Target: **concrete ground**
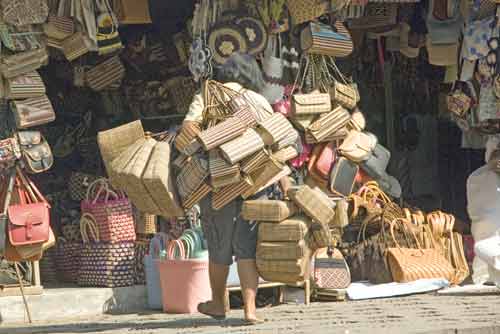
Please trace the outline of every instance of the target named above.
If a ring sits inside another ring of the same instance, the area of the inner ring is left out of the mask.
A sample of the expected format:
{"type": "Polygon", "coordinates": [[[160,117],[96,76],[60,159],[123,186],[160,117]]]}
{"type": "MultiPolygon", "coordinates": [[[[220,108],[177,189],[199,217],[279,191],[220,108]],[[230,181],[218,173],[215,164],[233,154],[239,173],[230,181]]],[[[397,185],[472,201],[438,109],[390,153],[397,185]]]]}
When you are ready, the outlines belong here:
{"type": "Polygon", "coordinates": [[[284,305],[259,310],[259,314],[267,322],[253,327],[244,327],[241,321],[242,311],[233,311],[225,322],[217,322],[199,315],[192,316],[160,314],[135,314],[99,317],[94,319],[76,319],[72,321],[45,323],[35,323],[34,325],[0,326],[0,334],[34,334],[49,333],[53,334],[78,333],[123,334],[121,333],[144,334],[197,333],[201,334],[240,333],[261,333],[265,334],[276,333],[296,334],[309,333],[340,333],[344,334],[359,333],[431,333],[435,334],[462,333],[500,334],[500,295],[449,296],[433,294],[408,297],[365,301],[355,301],[331,303],[313,303],[308,307],[300,305],[284,305]]]}

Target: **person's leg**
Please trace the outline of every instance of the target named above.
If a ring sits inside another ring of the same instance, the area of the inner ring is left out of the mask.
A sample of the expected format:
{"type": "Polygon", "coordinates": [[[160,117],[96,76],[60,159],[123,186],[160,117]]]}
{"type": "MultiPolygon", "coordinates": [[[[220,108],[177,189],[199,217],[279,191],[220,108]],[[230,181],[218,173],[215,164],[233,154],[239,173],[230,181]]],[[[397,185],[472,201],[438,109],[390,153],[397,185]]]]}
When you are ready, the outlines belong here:
{"type": "Polygon", "coordinates": [[[258,283],[258,275],[256,265],[256,261],[253,259],[241,259],[237,261],[238,267],[238,273],[240,280],[241,290],[244,303],[244,309],[245,319],[252,321],[257,319],[256,312],[256,304],[255,302],[257,293],[258,283]]]}
{"type": "Polygon", "coordinates": [[[226,284],[229,271],[229,265],[224,265],[218,264],[211,261],[209,263],[209,270],[210,282],[212,293],[211,310],[214,314],[218,315],[222,315],[227,312],[226,307],[226,284]]]}

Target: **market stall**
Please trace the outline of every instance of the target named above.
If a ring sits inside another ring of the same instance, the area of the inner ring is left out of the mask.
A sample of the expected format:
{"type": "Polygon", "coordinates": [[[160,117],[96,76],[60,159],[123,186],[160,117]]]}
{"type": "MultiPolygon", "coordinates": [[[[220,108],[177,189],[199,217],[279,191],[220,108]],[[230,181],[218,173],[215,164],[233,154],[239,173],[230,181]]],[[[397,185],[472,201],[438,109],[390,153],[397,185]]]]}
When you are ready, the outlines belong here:
{"type": "MultiPolygon", "coordinates": [[[[147,283],[151,307],[176,312],[194,312],[196,303],[209,299],[207,248],[200,222],[198,202],[210,196],[213,210],[219,210],[235,200],[244,200],[241,218],[258,225],[257,267],[263,282],[305,286],[317,300],[333,298],[355,281],[406,283],[424,279],[445,279],[450,284],[460,284],[469,276],[470,248],[465,198],[465,184],[468,174],[483,164],[482,151],[489,136],[500,133],[498,123],[500,78],[497,64],[499,31],[496,1],[473,1],[437,0],[408,2],[289,0],[220,1],[212,0],[166,2],[156,1],[0,0],[1,59],[0,165],[3,211],[0,220],[0,248],[5,268],[13,261],[32,263],[43,284],[68,283],[96,287],[120,287],[147,283]],[[260,107],[238,90],[214,80],[213,71],[236,53],[253,55],[258,61],[265,79],[264,97],[272,106],[274,114],[259,113],[260,107]],[[262,201],[251,197],[287,177],[293,186],[262,201]],[[192,102],[202,104],[202,122],[182,126],[192,102]],[[196,286],[189,294],[178,287],[183,278],[196,286]]],[[[24,284],[40,285],[25,275],[24,284]]]]}

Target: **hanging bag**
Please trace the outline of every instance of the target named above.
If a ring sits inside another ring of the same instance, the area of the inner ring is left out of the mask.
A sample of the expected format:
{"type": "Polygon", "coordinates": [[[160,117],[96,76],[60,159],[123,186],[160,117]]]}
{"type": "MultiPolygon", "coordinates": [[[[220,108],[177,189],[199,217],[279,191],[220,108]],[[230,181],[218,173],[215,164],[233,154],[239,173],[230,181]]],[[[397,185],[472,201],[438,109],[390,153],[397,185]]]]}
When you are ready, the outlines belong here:
{"type": "Polygon", "coordinates": [[[353,43],[349,33],[341,21],[336,21],[333,27],[328,25],[317,22],[313,22],[309,23],[308,27],[302,31],[300,41],[301,39],[301,49],[311,54],[317,54],[338,57],[345,57],[351,54],[353,50],[353,43]]]}
{"type": "Polygon", "coordinates": [[[3,19],[8,23],[17,26],[21,26],[33,24],[41,24],[45,22],[48,16],[49,9],[46,0],[2,0],[1,5],[2,5],[3,19]]]}
{"type": "Polygon", "coordinates": [[[118,30],[119,24],[112,10],[109,0],[97,0],[97,8],[99,12],[97,19],[97,43],[98,51],[99,55],[105,55],[121,49],[123,47],[118,30]]]}

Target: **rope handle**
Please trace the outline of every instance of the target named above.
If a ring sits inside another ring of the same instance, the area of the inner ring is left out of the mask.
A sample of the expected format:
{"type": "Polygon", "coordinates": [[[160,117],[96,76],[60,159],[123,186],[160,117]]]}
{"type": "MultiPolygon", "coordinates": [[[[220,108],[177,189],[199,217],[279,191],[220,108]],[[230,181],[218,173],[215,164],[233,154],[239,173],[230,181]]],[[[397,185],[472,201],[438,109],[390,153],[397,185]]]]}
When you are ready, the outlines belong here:
{"type": "Polygon", "coordinates": [[[118,194],[118,193],[110,189],[109,182],[106,178],[99,178],[90,184],[87,189],[86,198],[87,201],[93,203],[91,204],[96,204],[103,191],[105,191],[105,203],[109,203],[110,196],[113,196],[115,200],[117,200],[121,198],[118,194]],[[99,185],[100,185],[100,187],[97,191],[94,198],[92,200],[91,198],[91,194],[97,189],[95,188],[99,185]]]}
{"type": "Polygon", "coordinates": [[[400,224],[400,226],[402,226],[404,230],[402,231],[409,230],[410,230],[411,234],[414,238],[415,242],[416,240],[417,248],[422,252],[420,253],[424,254],[423,249],[421,246],[420,242],[413,229],[411,226],[408,229],[407,227],[409,223],[406,219],[402,218],[397,218],[391,222],[390,227],[390,233],[393,240],[393,241],[398,249],[402,251],[402,247],[396,239],[394,230],[396,225],[400,224]]]}
{"type": "Polygon", "coordinates": [[[95,217],[92,214],[88,213],[84,213],[81,218],[80,221],[80,230],[83,242],[86,243],[90,243],[91,241],[89,235],[89,231],[94,241],[95,242],[100,242],[100,238],[99,231],[95,217]]]}

